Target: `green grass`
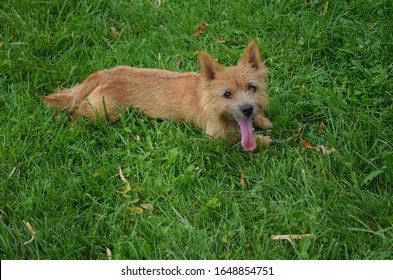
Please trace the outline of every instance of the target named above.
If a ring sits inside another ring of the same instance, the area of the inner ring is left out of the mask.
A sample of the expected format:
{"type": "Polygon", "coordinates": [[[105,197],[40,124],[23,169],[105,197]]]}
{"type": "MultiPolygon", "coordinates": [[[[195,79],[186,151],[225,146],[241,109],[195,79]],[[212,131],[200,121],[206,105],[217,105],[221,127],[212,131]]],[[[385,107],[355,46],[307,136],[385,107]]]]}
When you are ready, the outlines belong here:
{"type": "Polygon", "coordinates": [[[0,6],[0,259],[107,259],[106,248],[111,249],[114,259],[391,259],[393,239],[393,96],[393,4],[389,1],[164,1],[158,8],[155,1],[5,1],[0,6]],[[188,125],[148,119],[135,110],[123,114],[116,125],[82,119],[74,125],[68,124],[66,112],[59,115],[43,103],[40,96],[51,93],[59,86],[67,87],[81,82],[94,71],[122,64],[140,67],[152,67],[182,72],[198,70],[197,51],[205,49],[226,65],[234,64],[241,56],[246,45],[253,38],[260,43],[262,54],[270,71],[268,85],[271,102],[268,113],[275,125],[272,135],[278,142],[274,148],[259,147],[252,153],[243,152],[240,146],[208,141],[202,131],[188,125]],[[272,240],[271,235],[315,233],[315,238],[306,238],[293,242],[272,240]],[[300,139],[337,150],[328,156],[314,150],[303,148],[300,139]],[[21,245],[32,237],[25,222],[30,222],[35,231],[35,240],[28,245],[21,245]],[[210,27],[197,37],[191,35],[205,21],[210,27]],[[142,203],[154,206],[152,213],[146,208],[142,214],[134,213],[142,203]],[[300,126],[304,126],[298,140],[287,141],[300,126]],[[131,187],[128,191],[119,174],[119,165],[131,187]],[[121,36],[113,36],[108,30],[116,27],[121,36]],[[320,121],[326,124],[325,130],[319,132],[320,121]]]}

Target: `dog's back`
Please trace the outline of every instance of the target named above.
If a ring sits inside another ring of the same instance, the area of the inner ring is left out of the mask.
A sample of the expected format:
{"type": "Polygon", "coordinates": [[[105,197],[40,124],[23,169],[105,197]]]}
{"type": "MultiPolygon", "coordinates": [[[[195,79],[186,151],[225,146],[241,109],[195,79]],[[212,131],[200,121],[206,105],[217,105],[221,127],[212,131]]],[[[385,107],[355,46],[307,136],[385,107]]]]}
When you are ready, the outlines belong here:
{"type": "Polygon", "coordinates": [[[55,93],[42,98],[51,106],[63,110],[72,111],[71,120],[76,121],[80,116],[85,116],[92,119],[96,119],[97,115],[104,117],[108,117],[111,122],[115,122],[118,118],[119,114],[119,110],[126,110],[132,107],[138,107],[147,116],[153,118],[170,119],[180,122],[190,122],[196,124],[196,115],[199,115],[199,97],[198,87],[200,83],[200,74],[192,72],[184,73],[178,73],[156,69],[151,69],[135,68],[124,66],[119,66],[114,68],[97,72],[89,76],[82,84],[69,89],[60,89],[55,93]]]}

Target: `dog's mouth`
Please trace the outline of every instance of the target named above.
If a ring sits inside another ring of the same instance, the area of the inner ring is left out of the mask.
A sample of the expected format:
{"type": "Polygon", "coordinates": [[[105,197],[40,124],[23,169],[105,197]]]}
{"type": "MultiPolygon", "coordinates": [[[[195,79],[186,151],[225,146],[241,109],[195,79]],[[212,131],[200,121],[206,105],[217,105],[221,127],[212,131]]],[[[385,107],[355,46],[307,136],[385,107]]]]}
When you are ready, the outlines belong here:
{"type": "Polygon", "coordinates": [[[256,147],[257,145],[255,137],[253,131],[252,118],[246,118],[242,119],[237,119],[236,121],[239,127],[241,136],[241,142],[242,148],[246,151],[253,151],[256,147]]]}

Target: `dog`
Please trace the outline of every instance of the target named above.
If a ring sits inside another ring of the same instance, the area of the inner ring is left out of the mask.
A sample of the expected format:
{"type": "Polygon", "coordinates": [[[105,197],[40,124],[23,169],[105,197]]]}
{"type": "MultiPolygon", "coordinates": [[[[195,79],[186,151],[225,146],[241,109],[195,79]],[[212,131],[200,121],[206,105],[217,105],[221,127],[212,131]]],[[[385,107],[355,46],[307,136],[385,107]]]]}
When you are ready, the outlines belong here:
{"type": "Polygon", "coordinates": [[[92,74],[81,84],[68,89],[62,87],[57,92],[42,98],[52,107],[71,112],[70,121],[75,121],[82,116],[95,120],[99,117],[108,119],[112,123],[117,121],[121,111],[136,107],[149,118],[168,119],[178,122],[184,122],[192,124],[205,130],[206,134],[216,139],[241,139],[241,146],[246,151],[251,151],[255,149],[258,143],[269,145],[273,143],[270,137],[254,135],[253,124],[261,129],[268,130],[272,129],[272,122],[263,115],[268,103],[265,80],[269,72],[261,60],[259,48],[255,41],[251,41],[247,46],[242,57],[235,66],[225,67],[218,63],[211,55],[204,51],[200,51],[199,56],[200,73],[193,72],[179,73],[156,69],[133,68],[126,66],[119,66],[92,74]]]}

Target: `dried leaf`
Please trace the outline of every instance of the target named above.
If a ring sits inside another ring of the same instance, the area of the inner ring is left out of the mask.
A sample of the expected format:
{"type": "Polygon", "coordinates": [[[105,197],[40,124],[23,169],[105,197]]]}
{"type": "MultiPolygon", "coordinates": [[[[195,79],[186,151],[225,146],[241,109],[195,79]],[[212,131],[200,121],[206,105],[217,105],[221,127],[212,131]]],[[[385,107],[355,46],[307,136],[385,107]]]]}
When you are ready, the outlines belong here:
{"type": "Polygon", "coordinates": [[[173,200],[173,197],[167,192],[165,192],[166,196],[171,200],[173,200]]]}
{"type": "Polygon", "coordinates": [[[6,223],[7,217],[5,213],[5,212],[0,209],[0,220],[4,223],[6,223]]]}
{"type": "Polygon", "coordinates": [[[118,37],[120,34],[116,29],[115,27],[111,27],[110,26],[109,31],[114,37],[118,37]]]}
{"type": "Polygon", "coordinates": [[[139,215],[143,213],[143,209],[139,207],[135,206],[131,206],[127,208],[129,210],[134,213],[139,215]]]}
{"type": "Polygon", "coordinates": [[[0,47],[2,47],[4,43],[5,42],[0,41],[0,47]]]}
{"type": "Polygon", "coordinates": [[[23,246],[27,245],[31,243],[35,240],[35,235],[33,235],[30,240],[27,241],[22,244],[23,246]]]}
{"type": "Polygon", "coordinates": [[[317,236],[313,234],[291,234],[289,235],[273,235],[271,238],[271,239],[276,240],[287,240],[293,247],[296,251],[296,245],[293,241],[293,240],[306,238],[307,237],[315,238],[317,236]]]}
{"type": "Polygon", "coordinates": [[[138,198],[136,198],[128,202],[131,204],[133,204],[139,202],[140,199],[138,198]]]}
{"type": "Polygon", "coordinates": [[[14,167],[8,177],[12,177],[16,170],[16,167],[14,167]]]}
{"type": "Polygon", "coordinates": [[[161,6],[161,2],[163,1],[160,0],[156,0],[156,4],[158,8],[161,6]]]}
{"type": "Polygon", "coordinates": [[[202,23],[194,33],[193,31],[193,35],[196,36],[200,35],[201,33],[205,31],[208,26],[208,24],[206,23],[202,23]]]}
{"type": "Polygon", "coordinates": [[[325,155],[329,155],[337,150],[334,148],[331,149],[326,151],[325,154],[325,155]]]}
{"type": "Polygon", "coordinates": [[[303,139],[302,138],[301,142],[303,146],[307,149],[308,149],[312,148],[311,144],[307,141],[303,139]]]}
{"type": "Polygon", "coordinates": [[[289,138],[288,137],[287,141],[296,140],[297,140],[300,134],[300,133],[302,130],[304,126],[305,125],[301,125],[297,130],[295,134],[289,138]]]}
{"type": "Polygon", "coordinates": [[[221,240],[223,243],[228,244],[228,239],[229,239],[227,235],[226,235],[222,237],[221,240]]]}
{"type": "Polygon", "coordinates": [[[112,260],[112,253],[110,249],[111,248],[106,248],[106,252],[108,257],[108,260],[112,260]]]}
{"type": "Polygon", "coordinates": [[[322,15],[325,16],[329,7],[329,1],[326,1],[324,5],[324,6],[323,10],[322,15]]]}
{"type": "Polygon", "coordinates": [[[128,193],[131,189],[130,185],[129,184],[127,185],[126,186],[121,192],[123,195],[123,196],[127,196],[127,191],[128,193]]]}
{"type": "Polygon", "coordinates": [[[324,155],[329,155],[333,152],[337,150],[335,148],[329,149],[328,149],[322,145],[316,145],[318,146],[312,147],[312,148],[317,151],[322,153],[324,155]]]}
{"type": "Polygon", "coordinates": [[[293,241],[293,239],[289,238],[284,238],[282,239],[277,239],[280,240],[286,240],[292,245],[295,250],[296,250],[296,245],[293,241]]]}
{"type": "Polygon", "coordinates": [[[322,121],[320,121],[319,126],[318,132],[319,134],[323,134],[325,131],[325,127],[326,129],[325,123],[322,121]]]}
{"type": "Polygon", "coordinates": [[[327,149],[322,145],[318,145],[318,146],[313,147],[313,149],[319,152],[322,152],[324,155],[327,149]]]}
{"type": "Polygon", "coordinates": [[[119,174],[121,179],[126,185],[130,186],[130,183],[127,181],[122,172],[121,166],[119,164],[119,174]]]}
{"type": "Polygon", "coordinates": [[[93,173],[93,177],[95,178],[99,176],[99,172],[97,171],[93,173]]]}
{"type": "Polygon", "coordinates": [[[26,222],[26,225],[31,234],[34,235],[36,234],[35,231],[29,222],[26,222]]]}
{"type": "Polygon", "coordinates": [[[149,204],[141,204],[140,206],[141,208],[149,210],[151,214],[154,210],[154,209],[153,205],[149,204]]]}
{"type": "Polygon", "coordinates": [[[296,134],[300,134],[300,133],[302,130],[304,126],[305,125],[301,125],[297,130],[296,134]]]}
{"type": "Polygon", "coordinates": [[[229,252],[225,251],[218,257],[221,259],[226,259],[228,255],[228,253],[229,252]]]}
{"type": "Polygon", "coordinates": [[[218,38],[214,38],[214,42],[217,43],[224,43],[226,40],[228,36],[225,36],[221,38],[216,37],[218,38]]]}
{"type": "Polygon", "coordinates": [[[176,67],[179,68],[181,66],[182,62],[182,57],[179,55],[177,58],[177,63],[176,67]]]}
{"type": "Polygon", "coordinates": [[[35,240],[35,236],[36,232],[35,231],[29,222],[26,222],[26,227],[27,227],[29,231],[32,235],[31,239],[23,243],[22,246],[23,246],[27,245],[31,243],[35,240]]]}
{"type": "Polygon", "coordinates": [[[288,235],[273,235],[271,238],[271,239],[276,240],[282,240],[293,239],[291,240],[301,239],[307,237],[316,238],[316,235],[314,234],[290,234],[288,235]]]}

